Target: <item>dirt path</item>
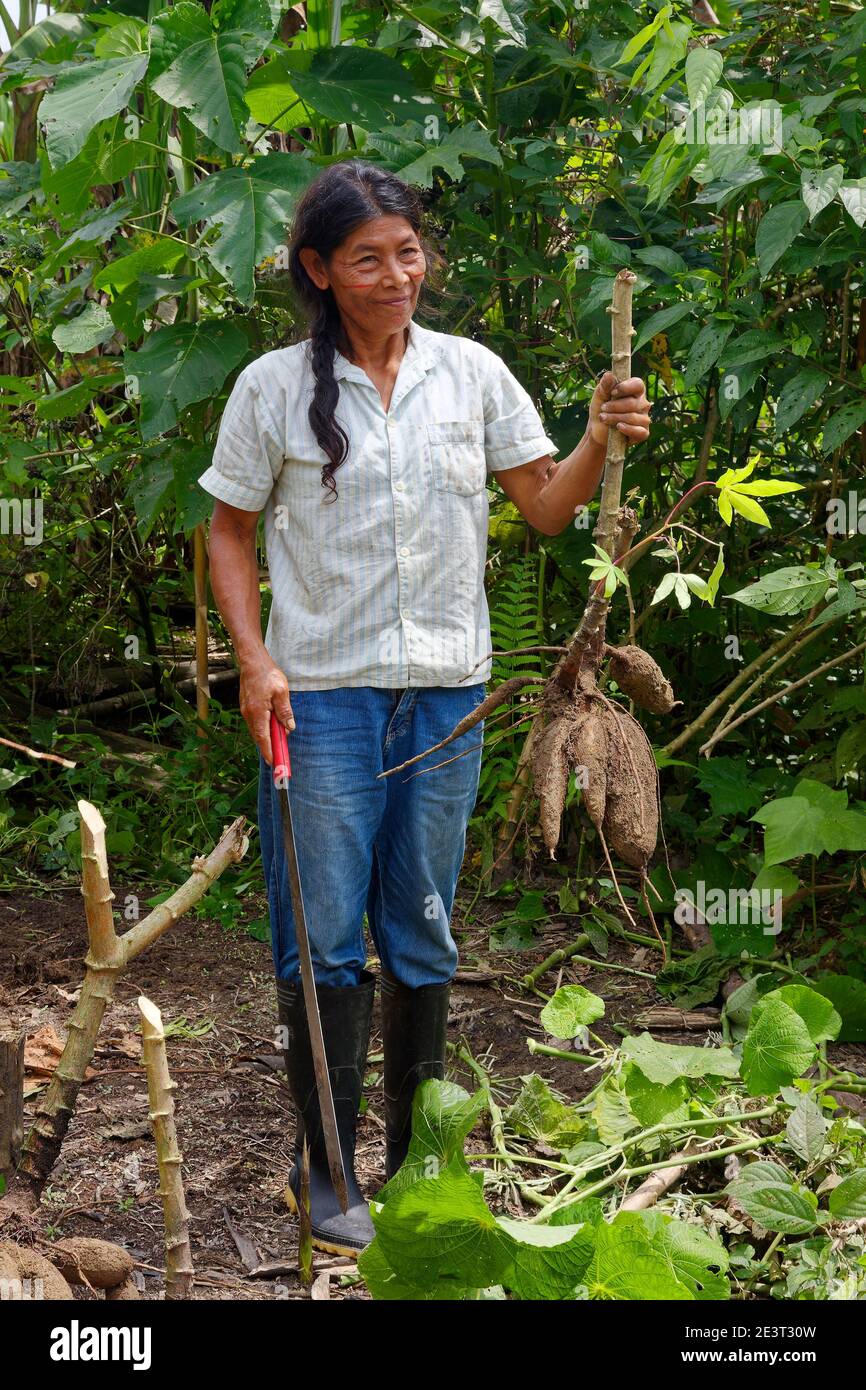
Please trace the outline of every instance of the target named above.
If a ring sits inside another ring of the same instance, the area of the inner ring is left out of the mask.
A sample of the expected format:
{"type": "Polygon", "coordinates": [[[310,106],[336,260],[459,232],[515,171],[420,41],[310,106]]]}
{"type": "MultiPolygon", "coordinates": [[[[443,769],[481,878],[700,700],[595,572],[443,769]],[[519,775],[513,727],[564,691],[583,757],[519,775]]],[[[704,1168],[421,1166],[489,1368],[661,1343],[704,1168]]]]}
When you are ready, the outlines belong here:
{"type": "MultiPolygon", "coordinates": [[[[198,1299],[254,1299],[307,1297],[295,1276],[296,1227],[281,1198],[291,1160],[291,1108],[273,1038],[275,1003],[269,946],[209,922],[185,919],[133,964],[103,1022],[93,1078],[82,1088],[74,1120],[34,1226],[42,1238],[78,1234],[119,1241],[139,1262],[144,1297],[159,1297],[163,1286],[162,1221],[154,1147],[147,1118],[146,1082],[140,1062],[137,997],[145,992],[180,1029],[168,1042],[189,1210],[198,1299]],[[250,1280],[241,1248],[248,1262],[284,1262],[288,1272],[250,1280]]],[[[549,923],[540,950],[512,955],[486,952],[487,930],[476,919],[470,932],[461,933],[461,958],[471,970],[478,959],[497,979],[485,984],[458,982],[453,989],[449,1034],[494,1068],[498,1095],[508,1100],[521,1074],[537,1071],[568,1098],[575,1098],[591,1084],[577,1063],[529,1054],[526,1037],[544,1038],[536,1017],[543,1001],[525,993],[519,996],[506,977],[520,976],[578,931],[573,922],[549,923]]],[[[0,1003],[25,1021],[29,1036],[48,1023],[64,1037],[82,975],[86,937],[82,900],[76,890],[42,898],[11,894],[0,902],[0,1003]]],[[[571,963],[559,981],[584,983],[605,998],[608,1013],[596,1030],[611,1043],[620,1040],[615,1028],[657,1001],[652,981],[571,963]]],[[[383,1183],[381,1056],[377,1003],[366,1090],[367,1107],[359,1122],[358,1175],[367,1197],[383,1183]]],[[[362,1286],[341,1283],[353,1263],[319,1255],[316,1268],[334,1267],[330,1297],[368,1297],[362,1286]]],[[[651,969],[651,952],[612,940],[609,960],[651,969]]],[[[866,1048],[838,1048],[842,1062],[866,1072],[866,1048]]],[[[482,1124],[470,1140],[470,1150],[486,1151],[490,1139],[482,1124]]],[[[471,1089],[472,1075],[458,1064],[452,1077],[471,1089]]],[[[664,1033],[665,1040],[695,1042],[705,1035],[664,1033]]],[[[548,993],[557,985],[553,972],[543,980],[548,993]]],[[[490,926],[505,906],[490,909],[490,926]]]]}

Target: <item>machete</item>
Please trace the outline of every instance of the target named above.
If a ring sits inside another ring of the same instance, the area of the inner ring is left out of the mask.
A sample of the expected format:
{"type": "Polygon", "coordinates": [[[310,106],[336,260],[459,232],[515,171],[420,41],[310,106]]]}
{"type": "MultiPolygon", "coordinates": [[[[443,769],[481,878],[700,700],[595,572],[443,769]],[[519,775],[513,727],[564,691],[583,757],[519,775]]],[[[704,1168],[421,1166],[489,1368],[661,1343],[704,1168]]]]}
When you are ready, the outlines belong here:
{"type": "Polygon", "coordinates": [[[281,818],[306,1015],[317,1086],[322,1128],[332,1184],[343,1214],[348,1210],[348,1194],[318,1004],[297,859],[288,786],[291,770],[286,729],[272,712],[270,721],[274,786],[280,795],[281,818]]]}

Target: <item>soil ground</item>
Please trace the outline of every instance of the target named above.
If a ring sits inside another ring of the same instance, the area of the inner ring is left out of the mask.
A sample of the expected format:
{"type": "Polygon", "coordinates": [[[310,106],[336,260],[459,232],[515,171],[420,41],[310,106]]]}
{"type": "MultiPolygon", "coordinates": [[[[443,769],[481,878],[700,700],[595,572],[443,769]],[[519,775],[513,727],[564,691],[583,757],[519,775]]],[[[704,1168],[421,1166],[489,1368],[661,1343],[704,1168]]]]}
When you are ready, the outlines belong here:
{"type": "MultiPolygon", "coordinates": [[[[163,1230],[155,1152],[147,1117],[146,1082],[140,1059],[137,996],[147,994],[176,1028],[168,1043],[187,1203],[190,1210],[197,1299],[308,1298],[295,1272],[298,1229],[282,1198],[292,1152],[291,1106],[273,1036],[276,1019],[270,948],[243,933],[188,916],[174,927],[121,978],[101,1030],[92,1078],[82,1087],[71,1128],[28,1236],[38,1242],[79,1234],[117,1241],[133,1253],[143,1298],[160,1298],[164,1287],[163,1230]],[[258,1262],[279,1267],[268,1276],[249,1277],[258,1262]]],[[[509,982],[573,939],[579,929],[574,920],[547,920],[538,949],[514,954],[487,951],[487,935],[508,904],[478,898],[471,930],[461,929],[463,890],[452,921],[468,975],[485,969],[491,977],[483,983],[458,977],[452,991],[449,1034],[493,1070],[497,1097],[507,1102],[523,1075],[536,1070],[567,1099],[575,1099],[594,1082],[576,1062],[529,1053],[526,1038],[545,1039],[537,1018],[543,1000],[509,982]]],[[[75,888],[38,897],[11,893],[0,902],[0,1003],[24,1021],[29,1035],[50,1023],[63,1038],[82,978],[86,936],[82,898],[75,888]]],[[[547,994],[559,983],[580,982],[605,998],[607,1013],[595,1030],[613,1044],[621,1038],[616,1029],[659,1001],[651,980],[570,961],[562,972],[551,971],[542,982],[547,994]]],[[[368,1198],[384,1182],[380,1036],[377,1001],[365,1092],[367,1107],[359,1122],[357,1175],[368,1198]]],[[[316,1272],[329,1272],[330,1298],[366,1298],[366,1290],[352,1279],[354,1261],[316,1254],[316,1272]]],[[[607,961],[652,970],[654,952],[611,938],[607,961]]],[[[866,1073],[866,1048],[848,1045],[830,1052],[838,1063],[866,1073]]],[[[468,1142],[469,1151],[488,1152],[491,1138],[483,1118],[468,1142]]],[[[465,1064],[455,1060],[448,1074],[472,1090],[475,1081],[465,1064]]],[[[657,1033],[673,1042],[700,1042],[706,1033],[657,1033]]],[[[37,1082],[27,1074],[27,1115],[38,1097],[37,1082]]]]}

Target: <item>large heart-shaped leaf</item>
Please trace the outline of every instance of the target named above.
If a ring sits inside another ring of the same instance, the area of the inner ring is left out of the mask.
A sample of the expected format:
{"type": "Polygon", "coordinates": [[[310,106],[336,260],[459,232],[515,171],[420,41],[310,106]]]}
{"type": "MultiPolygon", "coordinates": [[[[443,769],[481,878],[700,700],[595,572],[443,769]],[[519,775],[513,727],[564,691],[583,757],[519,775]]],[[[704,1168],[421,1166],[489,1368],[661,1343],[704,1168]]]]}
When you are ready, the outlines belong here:
{"type": "Polygon", "coordinates": [[[669,1258],[657,1248],[638,1213],[619,1213],[611,1223],[604,1223],[594,1228],[595,1247],[583,1279],[591,1299],[634,1301],[686,1301],[694,1299],[694,1294],[674,1273],[669,1258]]]}
{"type": "Polygon", "coordinates": [[[39,111],[39,120],[44,130],[49,159],[54,168],[71,161],[83,147],[89,134],[98,123],[116,114],[127,106],[130,96],[147,69],[148,54],[134,54],[127,56],[84,62],[75,70],[62,72],[57,78],[53,90],[43,97],[39,111]]]}
{"type": "Polygon", "coordinates": [[[271,13],[264,0],[244,0],[238,4],[215,6],[211,16],[199,5],[184,0],[156,16],[151,27],[152,41],[149,80],[154,91],[166,102],[186,112],[190,121],[219,148],[235,153],[242,149],[241,136],[250,115],[244,99],[246,73],[263,51],[274,28],[271,13]]]}
{"type": "Polygon", "coordinates": [[[581,985],[566,985],[557,990],[541,1011],[540,1022],[547,1032],[553,1037],[564,1040],[574,1038],[582,1028],[602,1017],[605,1011],[604,1000],[581,985]]]}
{"type": "Polygon", "coordinates": [[[173,428],[185,408],[195,402],[217,394],[230,374],[248,352],[249,344],[242,330],[235,324],[206,318],[198,323],[168,326],[151,335],[138,352],[126,352],[124,362],[133,393],[141,396],[141,431],[143,439],[148,440],[173,428]]]}
{"type": "Polygon", "coordinates": [[[436,1283],[483,1288],[500,1282],[511,1262],[510,1239],[484,1202],[479,1181],[466,1171],[465,1164],[451,1165],[434,1178],[419,1180],[380,1206],[372,1204],[371,1215],[383,1254],[400,1279],[426,1287],[436,1283]]]}
{"type": "Polygon", "coordinates": [[[255,289],[254,268],[285,241],[287,224],[291,218],[298,198],[317,171],[310,162],[294,154],[272,153],[256,159],[248,165],[217,172],[202,180],[194,189],[175,200],[171,211],[181,227],[200,220],[218,233],[204,243],[204,249],[212,264],[231,284],[244,304],[252,303],[255,289]]]}
{"type": "Polygon", "coordinates": [[[634,1062],[649,1080],[666,1086],[681,1078],[700,1078],[709,1076],[736,1077],[739,1073],[739,1061],[730,1048],[708,1048],[668,1044],[657,1041],[647,1031],[637,1036],[625,1038],[621,1049],[623,1056],[634,1062]]]}
{"type": "Polygon", "coordinates": [[[282,53],[257,70],[250,79],[246,99],[253,117],[260,122],[286,131],[297,125],[305,107],[329,121],[375,129],[409,121],[423,122],[431,116],[444,117],[432,96],[417,91],[408,68],[383,52],[354,44],[316,50],[292,49],[282,53]]]}
{"type": "Polygon", "coordinates": [[[776,998],[767,1003],[761,1001],[755,1006],[743,1044],[742,1063],[742,1074],[750,1095],[773,1094],[790,1081],[802,1075],[815,1059],[816,1050],[803,1019],[781,999],[776,998]]]}
{"type": "Polygon", "coordinates": [[[394,1196],[424,1178],[435,1177],[439,1170],[449,1166],[456,1171],[459,1167],[467,1168],[463,1154],[465,1138],[472,1129],[484,1105],[484,1093],[480,1091],[471,1095],[458,1085],[430,1078],[418,1086],[413,1097],[411,1138],[407,1156],[397,1173],[377,1194],[377,1202],[393,1201],[394,1196]]]}
{"type": "Polygon", "coordinates": [[[644,1225],[651,1237],[655,1248],[661,1251],[676,1279],[688,1288],[695,1299],[721,1301],[730,1297],[730,1286],[724,1272],[729,1268],[729,1257],[723,1246],[700,1228],[672,1218],[658,1210],[641,1213],[644,1225]]]}

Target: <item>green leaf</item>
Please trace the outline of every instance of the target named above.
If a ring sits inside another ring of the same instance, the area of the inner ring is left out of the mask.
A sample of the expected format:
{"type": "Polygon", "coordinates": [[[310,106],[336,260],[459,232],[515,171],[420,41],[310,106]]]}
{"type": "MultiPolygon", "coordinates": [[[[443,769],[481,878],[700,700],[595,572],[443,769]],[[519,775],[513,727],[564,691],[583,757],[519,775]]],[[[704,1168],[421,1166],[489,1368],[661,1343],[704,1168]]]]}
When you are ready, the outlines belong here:
{"type": "Polygon", "coordinates": [[[364,1280],[373,1300],[414,1301],[464,1301],[474,1297],[474,1291],[456,1282],[435,1282],[431,1285],[413,1284],[397,1275],[387,1260],[380,1241],[376,1238],[361,1253],[357,1261],[358,1270],[364,1280]]]}
{"type": "Polygon", "coordinates": [[[64,71],[57,76],[53,90],[45,93],[40,104],[38,119],[44,130],[49,160],[54,168],[69,162],[81,151],[91,131],[102,121],[115,115],[126,107],[137,84],[147,69],[148,55],[138,53],[129,56],[99,60],[89,59],[71,71],[64,71]]]}
{"type": "Polygon", "coordinates": [[[779,259],[793,242],[807,221],[808,213],[803,201],[799,200],[780,204],[770,208],[759,224],[755,242],[755,248],[761,277],[766,276],[779,259]]]}
{"type": "Polygon", "coordinates": [[[831,582],[827,573],[819,569],[808,569],[802,566],[793,566],[774,571],[743,589],[727,596],[732,600],[766,613],[778,616],[806,611],[823,598],[831,582]]]}
{"type": "Polygon", "coordinates": [[[172,449],[170,454],[174,477],[174,498],[177,522],[176,529],[188,535],[198,525],[210,516],[213,508],[213,498],[198,484],[198,479],[210,465],[212,458],[212,449],[202,446],[195,446],[184,440],[181,447],[172,449]]]}
{"type": "Polygon", "coordinates": [[[866,1042],[866,983],[853,977],[829,973],[815,977],[814,987],[830,1001],[842,1020],[842,1024],[838,1037],[839,1042],[866,1042]]]}
{"type": "Polygon", "coordinates": [[[41,397],[37,400],[37,414],[39,418],[49,420],[68,419],[80,415],[96,396],[121,384],[122,378],[119,372],[114,371],[109,373],[89,376],[67,388],[41,397]]]}
{"type": "Polygon", "coordinates": [[[697,780],[701,788],[708,793],[713,816],[745,815],[759,806],[765,794],[761,787],[750,779],[752,771],[744,757],[719,756],[709,761],[702,760],[697,771],[697,780]]]}
{"type": "Polygon", "coordinates": [[[663,332],[688,315],[694,307],[687,301],[682,301],[657,311],[644,320],[639,329],[633,344],[633,353],[637,351],[658,334],[663,332]]]}
{"type": "Polygon", "coordinates": [[[253,303],[255,287],[254,270],[259,264],[285,242],[286,226],[293,215],[297,201],[316,171],[309,161],[293,154],[270,153],[242,168],[238,166],[212,174],[172,203],[172,212],[179,226],[185,227],[199,220],[218,234],[204,244],[208,259],[233,287],[244,305],[253,303]]]}
{"type": "Polygon", "coordinates": [[[705,375],[718,359],[733,329],[733,324],[711,322],[702,328],[692,344],[683,374],[684,386],[688,389],[695,385],[705,375]]]}
{"type": "MultiPolygon", "coordinates": [[[[670,248],[663,246],[651,246],[634,250],[634,255],[636,260],[654,267],[671,276],[684,273],[687,269],[686,263],[680,255],[670,248]]],[[[688,311],[689,305],[676,307],[684,307],[688,311]]]]}
{"type": "Polygon", "coordinates": [[[691,50],[686,58],[685,75],[690,110],[693,110],[707,99],[710,93],[718,83],[723,71],[723,60],[721,55],[716,49],[699,46],[691,50]]]}
{"type": "Polygon", "coordinates": [[[377,1202],[391,1201],[396,1194],[422,1179],[435,1176],[442,1169],[450,1167],[456,1171],[461,1165],[465,1168],[464,1143],[484,1107],[484,1094],[480,1091],[471,1095],[458,1085],[435,1079],[427,1079],[417,1087],[413,1098],[411,1139],[407,1156],[397,1173],[377,1194],[377,1202]]]}
{"type": "Polygon", "coordinates": [[[137,287],[142,277],[151,273],[155,274],[174,270],[185,257],[184,245],[175,238],[163,237],[124,256],[119,256],[111,261],[93,277],[93,289],[108,289],[116,296],[131,287],[137,287]]]}
{"type": "Polygon", "coordinates": [[[235,154],[243,149],[241,138],[250,115],[244,99],[247,69],[253,66],[269,39],[249,18],[257,13],[274,30],[268,5],[254,0],[224,16],[229,27],[234,20],[239,27],[215,28],[214,19],[201,6],[182,0],[171,8],[156,15],[151,25],[151,59],[149,78],[153,91],[171,106],[184,110],[192,124],[219,148],[235,154]]]}
{"type": "Polygon", "coordinates": [[[807,367],[797,373],[786,381],[781,391],[777,402],[775,416],[775,432],[777,439],[791,428],[817,401],[825,390],[831,379],[828,373],[813,367],[807,367]]]}
{"type": "Polygon", "coordinates": [[[174,488],[174,469],[170,458],[158,454],[151,458],[144,458],[135,469],[128,490],[128,496],[134,507],[139,533],[144,540],[149,535],[156,520],[172,496],[174,488]]]}
{"type": "Polygon", "coordinates": [[[665,1086],[652,1082],[631,1062],[625,1069],[625,1092],[629,1107],[642,1126],[649,1127],[660,1123],[678,1121],[685,1122],[688,1117],[686,1083],[680,1079],[665,1086]]]}
{"type": "Polygon", "coordinates": [[[127,375],[137,382],[141,399],[141,431],[143,439],[148,440],[173,428],[188,405],[217,394],[228,376],[249,352],[248,340],[238,325],[215,319],[204,319],[197,323],[168,326],[151,335],[137,352],[126,352],[124,359],[127,375]]]}
{"type": "Polygon", "coordinates": [[[700,1004],[708,1003],[715,999],[721,984],[730,975],[730,963],[719,956],[714,945],[710,944],[693,953],[682,960],[670,960],[657,975],[656,986],[658,993],[676,1007],[683,1009],[691,1009],[700,1004]]]}
{"type": "Polygon", "coordinates": [[[866,225],[866,177],[855,180],[842,181],[839,190],[839,198],[848,213],[859,227],[866,225]]]}
{"type": "Polygon", "coordinates": [[[604,1002],[596,995],[580,985],[567,985],[558,989],[542,1010],[540,1016],[541,1024],[549,1034],[560,1039],[570,1039],[575,1037],[581,1028],[590,1024],[603,1016],[605,1011],[604,1002]]]}
{"type": "Polygon", "coordinates": [[[736,1077],[739,1073],[739,1061],[729,1048],[710,1048],[672,1045],[656,1041],[647,1031],[637,1036],[625,1038],[621,1050],[623,1057],[634,1062],[649,1080],[666,1086],[683,1077],[700,1078],[708,1076],[736,1077]]]}
{"type": "Polygon", "coordinates": [[[397,1194],[380,1208],[372,1203],[370,1212],[384,1258],[401,1280],[424,1287],[457,1286],[484,1288],[501,1282],[512,1260],[511,1243],[484,1202],[478,1181],[461,1166],[450,1165],[435,1178],[422,1179],[397,1194]]]}
{"type": "Polygon", "coordinates": [[[564,1151],[572,1147],[585,1136],[588,1126],[584,1117],[556,1097],[542,1077],[534,1073],[523,1079],[523,1086],[515,1101],[504,1113],[505,1122],[516,1134],[564,1151]]]}
{"type": "Polygon", "coordinates": [[[770,1231],[790,1235],[806,1234],[815,1229],[818,1203],[814,1194],[803,1188],[796,1188],[791,1184],[770,1184],[763,1186],[754,1182],[741,1183],[738,1178],[726,1188],[746,1214],[770,1231]]]}
{"type": "Polygon", "coordinates": [[[618,1213],[612,1222],[595,1227],[595,1248],[583,1278],[591,1300],[652,1301],[693,1300],[694,1294],[673,1272],[671,1260],[651,1239],[640,1213],[618,1213]]]}
{"type": "Polygon", "coordinates": [[[812,221],[835,197],[840,188],[844,175],[844,167],[839,163],[825,168],[801,170],[801,195],[809,211],[809,220],[812,221]]]}
{"type": "Polygon", "coordinates": [[[807,779],[802,779],[795,785],[793,796],[774,800],[754,814],[752,818],[765,826],[765,861],[768,865],[781,863],[804,854],[836,853],[841,849],[856,851],[866,848],[866,817],[856,811],[846,810],[847,794],[843,791],[835,793],[807,779]]]}
{"type": "Polygon", "coordinates": [[[827,454],[838,448],[857,430],[866,422],[866,401],[861,400],[852,402],[831,414],[823,429],[820,448],[822,453],[827,454]]]}
{"type": "Polygon", "coordinates": [[[753,363],[763,361],[767,358],[781,353],[786,350],[787,345],[786,340],[777,334],[773,334],[765,330],[748,330],[727,344],[719,360],[720,371],[732,367],[740,368],[753,363]]]}
{"type": "Polygon", "coordinates": [[[747,1187],[760,1188],[768,1186],[792,1187],[793,1181],[790,1174],[782,1165],[770,1160],[760,1159],[747,1163],[725,1191],[731,1191],[735,1184],[738,1191],[744,1191],[747,1187]]]}
{"type": "Polygon", "coordinates": [[[742,1075],[750,1095],[774,1094],[781,1086],[802,1075],[815,1059],[816,1050],[803,1019],[781,999],[777,998],[764,1006],[755,1005],[743,1045],[742,1060],[742,1075]]]}
{"type": "Polygon", "coordinates": [[[467,172],[462,161],[466,159],[483,161],[492,165],[502,165],[501,155],[492,143],[490,133],[476,124],[462,124],[446,133],[440,141],[427,143],[419,157],[400,167],[399,173],[404,182],[427,188],[433,187],[435,169],[444,169],[449,177],[456,181],[462,179],[467,172]]]}
{"type": "Polygon", "coordinates": [[[861,1168],[856,1170],[844,1178],[830,1193],[828,1204],[832,1215],[839,1220],[866,1220],[866,1169],[861,1168]]]}
{"type": "Polygon", "coordinates": [[[110,315],[104,307],[94,301],[89,301],[84,309],[76,318],[57,324],[52,333],[52,340],[61,352],[66,352],[72,355],[85,353],[111,338],[115,331],[115,327],[110,315]]]}
{"type": "Polygon", "coordinates": [[[629,40],[620,57],[616,62],[616,66],[621,66],[630,62],[637,54],[655,35],[672,13],[672,6],[669,4],[662,7],[656,15],[653,21],[645,26],[629,40]]]}
{"type": "Polygon", "coordinates": [[[422,123],[431,115],[438,116],[445,126],[442,110],[431,95],[417,90],[408,67],[382,51],[353,44],[316,50],[288,49],[260,68],[251,77],[245,96],[252,115],[262,124],[273,124],[276,129],[288,130],[306,122],[298,119],[308,110],[335,124],[351,124],[376,131],[411,121],[422,123]]]}
{"type": "Polygon", "coordinates": [[[709,605],[713,606],[718,593],[718,587],[725,570],[724,547],[719,544],[717,560],[707,581],[706,601],[709,605]]]}
{"type": "Polygon", "coordinates": [[[665,26],[656,36],[652,52],[646,64],[642,64],[632,77],[630,86],[634,86],[642,76],[645,93],[651,93],[661,87],[671,70],[680,63],[686,54],[691,27],[688,23],[674,23],[665,26]]]}
{"type": "Polygon", "coordinates": [[[806,986],[792,983],[785,985],[762,996],[756,1005],[752,1014],[752,1023],[756,1022],[770,1002],[779,999],[800,1016],[809,1034],[811,1041],[816,1044],[837,1038],[841,1027],[841,1018],[832,1005],[822,994],[806,986]]]}
{"type": "Polygon", "coordinates": [[[689,1289],[695,1299],[721,1301],[730,1297],[730,1285],[725,1275],[730,1263],[728,1255],[722,1244],[699,1227],[672,1218],[656,1209],[642,1212],[641,1217],[655,1247],[664,1255],[675,1278],[689,1289]]]}
{"type": "Polygon", "coordinates": [[[866,756],[866,721],[861,720],[845,729],[838,741],[835,752],[835,766],[836,780],[840,781],[850,772],[855,771],[866,756]]]}
{"type": "Polygon", "coordinates": [[[788,1140],[795,1153],[807,1163],[812,1163],[819,1157],[824,1147],[828,1123],[820,1110],[811,1097],[804,1094],[799,1099],[786,1124],[786,1132],[788,1140]]]}
{"type": "Polygon", "coordinates": [[[497,1225],[511,1241],[511,1263],[503,1278],[503,1283],[519,1298],[525,1300],[566,1300],[574,1297],[574,1291],[581,1282],[594,1252],[596,1241],[596,1227],[592,1225],[536,1225],[499,1216],[497,1225]]]}

